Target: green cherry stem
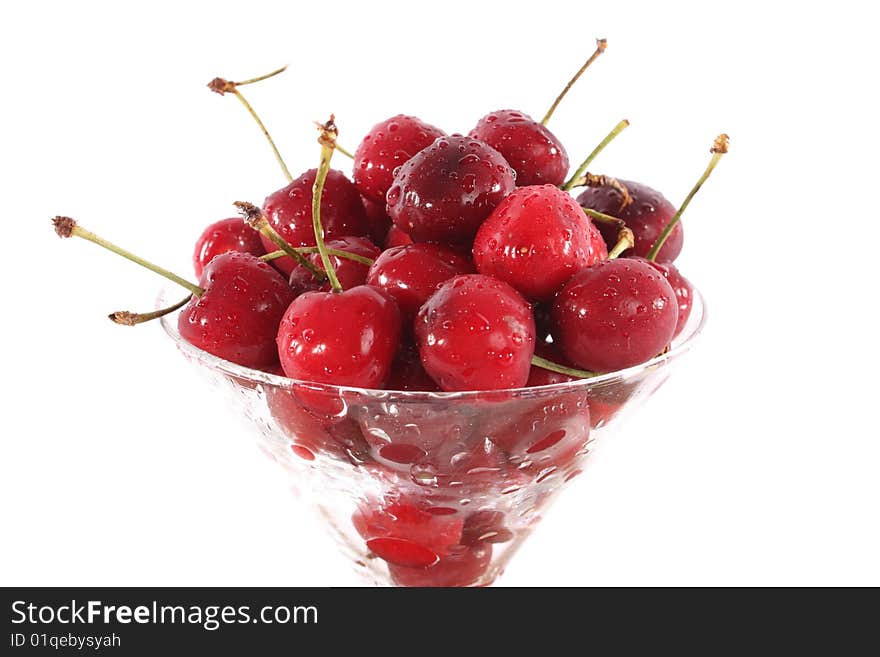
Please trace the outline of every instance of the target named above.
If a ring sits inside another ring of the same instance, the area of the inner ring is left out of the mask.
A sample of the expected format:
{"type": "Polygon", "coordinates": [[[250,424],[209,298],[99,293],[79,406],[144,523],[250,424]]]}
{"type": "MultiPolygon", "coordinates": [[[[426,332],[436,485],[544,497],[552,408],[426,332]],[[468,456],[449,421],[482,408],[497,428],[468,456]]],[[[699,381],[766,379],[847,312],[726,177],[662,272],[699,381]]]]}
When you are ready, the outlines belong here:
{"type": "Polygon", "coordinates": [[[723,155],[729,151],[729,135],[721,134],[716,138],[710,151],[712,157],[704,172],[687,196],[682,204],[655,241],[645,258],[649,261],[654,261],[672,231],[693,198],[711,174],[723,155]]]}
{"type": "Polygon", "coordinates": [[[609,260],[615,259],[626,250],[633,247],[635,243],[633,231],[624,225],[619,227],[618,240],[613,248],[609,251],[608,256],[609,260]]]}
{"type": "Polygon", "coordinates": [[[561,187],[565,191],[569,191],[574,187],[584,174],[589,166],[593,161],[602,151],[612,141],[624,130],[630,125],[628,119],[623,119],[614,127],[581,164],[569,180],[561,187]]]}
{"type": "Polygon", "coordinates": [[[607,47],[607,39],[596,39],[596,49],[594,52],[581,67],[573,77],[572,77],[547,111],[541,122],[542,125],[546,125],[562,100],[571,88],[591,64],[604,52],[607,47]]]}
{"type": "Polygon", "coordinates": [[[335,146],[335,150],[339,152],[341,154],[351,159],[354,159],[354,155],[350,152],[339,145],[337,143],[335,146]]]}
{"type": "Polygon", "coordinates": [[[156,265],[114,244],[79,226],[75,220],[64,216],[56,216],[52,221],[56,232],[61,238],[78,237],[98,245],[139,265],[158,274],[188,290],[193,295],[200,296],[204,293],[204,289],[163,268],[156,265]]]}
{"type": "Polygon", "coordinates": [[[534,365],[543,369],[578,378],[592,378],[598,376],[597,373],[571,368],[557,364],[536,355],[533,355],[531,362],[534,365]]]}
{"type": "MultiPolygon", "coordinates": [[[[326,248],[329,255],[347,259],[369,266],[373,264],[374,260],[360,255],[337,249],[326,248]]],[[[261,256],[260,259],[268,262],[287,255],[283,250],[277,250],[261,256]]],[[[319,252],[317,247],[294,247],[294,250],[301,254],[314,254],[319,252]]]]}
{"type": "Polygon", "coordinates": [[[321,203],[325,181],[329,171],[331,158],[336,148],[336,138],[338,130],[335,124],[335,117],[331,114],[330,118],[325,124],[318,124],[319,134],[318,142],[321,146],[320,160],[312,190],[312,216],[316,245],[319,254],[332,291],[337,293],[343,290],[331,261],[324,241],[321,220],[321,203]]]}
{"type": "Polygon", "coordinates": [[[326,279],[325,275],[284,239],[271,225],[257,206],[248,202],[237,201],[232,204],[237,208],[247,224],[273,242],[282,251],[308,270],[320,281],[326,279]]]}
{"type": "Polygon", "coordinates": [[[261,81],[275,76],[285,71],[288,66],[284,66],[270,73],[239,82],[231,82],[219,77],[214,79],[207,85],[209,89],[221,95],[228,93],[234,94],[258,125],[273,151],[274,155],[288,182],[292,182],[293,178],[268,130],[254,109],[239,91],[237,87],[261,81]]]}
{"type": "Polygon", "coordinates": [[[115,323],[127,326],[133,326],[159,318],[177,310],[187,304],[193,296],[189,295],[180,301],[170,306],[147,313],[134,313],[127,311],[117,311],[108,315],[109,319],[115,323]]]}
{"type": "Polygon", "coordinates": [[[615,190],[621,197],[621,203],[620,208],[621,210],[632,203],[631,195],[625,185],[615,178],[609,176],[589,173],[585,172],[582,176],[574,181],[573,187],[587,187],[596,188],[607,187],[615,190]]]}

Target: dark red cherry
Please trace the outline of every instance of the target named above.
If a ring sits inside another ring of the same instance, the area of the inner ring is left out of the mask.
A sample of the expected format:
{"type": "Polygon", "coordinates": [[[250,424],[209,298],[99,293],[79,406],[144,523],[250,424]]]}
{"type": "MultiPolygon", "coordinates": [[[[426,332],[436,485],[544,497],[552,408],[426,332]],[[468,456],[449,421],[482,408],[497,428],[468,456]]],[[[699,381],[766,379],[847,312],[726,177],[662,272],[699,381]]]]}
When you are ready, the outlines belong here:
{"type": "Polygon", "coordinates": [[[305,293],[297,297],[286,310],[277,333],[277,345],[282,368],[288,377],[312,382],[369,388],[380,388],[386,380],[398,345],[400,332],[400,314],[395,303],[382,292],[370,286],[363,285],[338,293],[318,291],[305,293]]]}
{"type": "Polygon", "coordinates": [[[399,499],[383,503],[363,503],[353,516],[352,521],[356,529],[365,541],[367,546],[375,555],[391,564],[414,568],[425,568],[433,566],[455,546],[460,543],[463,519],[460,513],[447,513],[448,509],[438,509],[438,513],[431,507],[414,498],[400,496],[399,499]]]}
{"type": "Polygon", "coordinates": [[[412,116],[397,115],[375,125],[365,137],[354,154],[354,181],[363,196],[384,204],[386,193],[393,183],[395,169],[403,164],[439,137],[444,136],[445,132],[412,116]]]}
{"type": "Polygon", "coordinates": [[[386,389],[406,391],[439,391],[439,387],[427,373],[424,369],[417,348],[414,344],[406,343],[399,348],[392,364],[392,368],[385,385],[386,389]]]}
{"type": "Polygon", "coordinates": [[[555,328],[553,335],[567,359],[581,369],[599,372],[610,372],[639,364],[656,356],[669,344],[676,327],[678,311],[675,293],[663,275],[647,263],[629,259],[617,259],[600,263],[577,274],[558,292],[552,311],[555,328]]]}
{"type": "Polygon", "coordinates": [[[442,283],[456,275],[475,272],[471,262],[449,248],[429,243],[419,243],[387,249],[378,257],[370,268],[366,279],[367,283],[383,290],[396,301],[401,311],[404,322],[410,323],[420,308],[442,283]]]}
{"type": "MultiPolygon", "coordinates": [[[[659,192],[645,185],[630,181],[620,180],[632,196],[632,203],[621,209],[621,196],[617,191],[609,187],[586,188],[577,198],[577,202],[582,206],[623,219],[634,235],[636,246],[623,252],[624,255],[646,256],[659,235],[676,212],[676,208],[659,192]]],[[[661,262],[673,262],[678,256],[683,246],[683,229],[680,221],[673,229],[660,251],[657,260],[661,262]]],[[[616,226],[603,224],[599,226],[608,248],[613,247],[619,237],[616,226]]]]}
{"type": "Polygon", "coordinates": [[[232,251],[215,257],[204,269],[199,284],[206,291],[199,297],[193,297],[180,313],[177,326],[182,337],[193,345],[219,357],[247,367],[262,369],[278,362],[275,339],[282,316],[294,297],[294,293],[280,274],[265,262],[250,254],[232,251]]]}
{"type": "Polygon", "coordinates": [[[528,379],[531,359],[535,346],[535,325],[531,307],[514,288],[503,282],[481,274],[457,276],[443,283],[419,311],[415,324],[415,332],[422,361],[426,370],[444,391],[504,389],[522,387],[528,379]]]}
{"type": "MultiPolygon", "coordinates": [[[[330,255],[330,260],[343,289],[350,289],[365,283],[369,266],[351,259],[338,256],[330,255]]],[[[327,248],[341,250],[373,260],[377,258],[381,252],[370,240],[364,237],[343,237],[325,242],[327,248]]],[[[298,293],[317,290],[329,291],[330,287],[328,280],[317,281],[312,273],[301,265],[296,265],[290,275],[289,282],[292,289],[298,293]]],[[[323,263],[319,253],[314,253],[307,256],[308,261],[320,271],[324,271],[323,263]]]]}
{"type": "Polygon", "coordinates": [[[209,225],[200,236],[196,243],[193,258],[194,269],[197,277],[201,276],[205,267],[215,256],[232,251],[246,252],[256,256],[262,255],[266,252],[261,242],[259,233],[249,226],[240,217],[221,220],[209,225]]]}
{"type": "Polygon", "coordinates": [[[516,185],[521,186],[546,184],[560,186],[566,179],[569,167],[569,162],[567,154],[559,139],[543,125],[522,112],[515,110],[500,110],[484,116],[469,134],[495,148],[507,161],[516,172],[516,185]]]}
{"type": "Polygon", "coordinates": [[[488,570],[492,555],[492,545],[484,543],[470,548],[462,545],[450,547],[448,555],[439,558],[436,564],[425,568],[415,568],[389,563],[388,569],[392,579],[397,586],[406,587],[467,587],[478,583],[488,570]]]}
{"type": "Polygon", "coordinates": [[[575,273],[607,258],[607,249],[600,232],[570,195],[551,185],[519,187],[503,200],[480,227],[473,244],[474,263],[480,273],[493,276],[510,284],[531,301],[547,301],[575,273]]]}
{"type": "Polygon", "coordinates": [[[384,246],[387,249],[397,246],[401,246],[413,243],[412,239],[403,231],[395,225],[392,225],[389,229],[385,239],[384,246]]]}
{"type": "MultiPolygon", "coordinates": [[[[312,220],[312,187],[315,181],[317,169],[311,169],[288,185],[267,197],[262,208],[264,215],[275,230],[293,247],[316,245],[312,220]]],[[[364,236],[370,234],[370,225],[360,196],[354,184],[339,171],[329,170],[322,195],[321,218],[324,239],[328,240],[346,236],[364,236]]],[[[296,263],[288,256],[273,260],[274,266],[289,275],[296,263]]],[[[264,236],[260,236],[267,251],[277,250],[277,246],[264,236]]]]}
{"type": "Polygon", "coordinates": [[[460,135],[439,138],[399,167],[386,196],[387,210],[394,223],[416,242],[432,241],[454,243],[464,243],[473,238],[479,226],[494,208],[515,187],[515,172],[497,150],[478,140],[460,135]]]}
{"type": "Polygon", "coordinates": [[[678,336],[686,325],[691,313],[693,300],[693,287],[689,280],[683,276],[674,264],[670,262],[663,263],[644,260],[662,274],[669,283],[675,293],[678,306],[678,319],[673,338],[678,336]]]}
{"type": "Polygon", "coordinates": [[[369,225],[369,235],[374,244],[384,244],[387,238],[388,233],[393,224],[386,211],[384,199],[380,202],[362,196],[362,200],[369,225]]]}
{"type": "MultiPolygon", "coordinates": [[[[527,387],[534,387],[569,382],[577,379],[574,377],[532,365],[527,383],[527,387]]],[[[575,368],[573,364],[567,363],[565,357],[555,344],[544,342],[539,342],[536,347],[535,354],[554,363],[568,367],[575,368]]]]}

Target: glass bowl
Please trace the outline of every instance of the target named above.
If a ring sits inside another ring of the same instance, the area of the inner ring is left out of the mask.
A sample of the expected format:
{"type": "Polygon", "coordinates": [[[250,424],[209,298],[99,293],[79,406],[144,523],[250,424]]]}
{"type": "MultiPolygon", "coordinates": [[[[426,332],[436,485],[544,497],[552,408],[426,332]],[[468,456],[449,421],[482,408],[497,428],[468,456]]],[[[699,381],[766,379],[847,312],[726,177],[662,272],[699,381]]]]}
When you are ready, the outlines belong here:
{"type": "MultiPolygon", "coordinates": [[[[184,341],[177,330],[177,312],[161,318],[162,325],[179,349],[216,387],[224,391],[234,411],[250,418],[265,453],[285,469],[293,486],[316,512],[350,562],[371,584],[406,586],[483,586],[491,584],[503,571],[513,554],[539,523],[543,512],[566,485],[580,473],[596,439],[606,436],[665,382],[680,357],[689,351],[706,320],[705,303],[695,289],[690,320],[668,351],[641,365],[588,379],[546,386],[507,390],[446,393],[363,389],[310,383],[247,368],[218,358],[184,341]]],[[[168,305],[177,294],[176,288],[159,298],[159,308],[168,305]]]]}

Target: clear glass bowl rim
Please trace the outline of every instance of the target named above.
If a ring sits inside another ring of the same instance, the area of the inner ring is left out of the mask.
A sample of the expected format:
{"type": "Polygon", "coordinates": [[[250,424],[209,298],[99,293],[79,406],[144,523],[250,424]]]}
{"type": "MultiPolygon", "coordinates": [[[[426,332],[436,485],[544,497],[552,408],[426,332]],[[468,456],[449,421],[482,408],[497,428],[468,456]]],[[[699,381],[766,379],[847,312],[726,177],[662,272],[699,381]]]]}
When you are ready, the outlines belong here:
{"type": "MultiPolygon", "coordinates": [[[[705,326],[707,318],[706,304],[702,294],[693,286],[691,314],[683,331],[668,351],[645,362],[625,369],[602,374],[589,378],[549,385],[521,388],[448,392],[402,391],[386,389],[374,389],[343,386],[293,379],[242,366],[215,356],[195,346],[183,339],[176,327],[180,310],[168,314],[160,318],[161,325],[182,351],[210,369],[250,382],[288,389],[300,387],[342,396],[356,395],[387,403],[396,400],[408,402],[443,402],[476,400],[488,397],[511,398],[531,398],[557,395],[573,391],[604,387],[634,379],[644,372],[658,368],[690,350],[705,326]]],[[[178,287],[162,289],[157,301],[157,309],[173,303],[178,287]]]]}

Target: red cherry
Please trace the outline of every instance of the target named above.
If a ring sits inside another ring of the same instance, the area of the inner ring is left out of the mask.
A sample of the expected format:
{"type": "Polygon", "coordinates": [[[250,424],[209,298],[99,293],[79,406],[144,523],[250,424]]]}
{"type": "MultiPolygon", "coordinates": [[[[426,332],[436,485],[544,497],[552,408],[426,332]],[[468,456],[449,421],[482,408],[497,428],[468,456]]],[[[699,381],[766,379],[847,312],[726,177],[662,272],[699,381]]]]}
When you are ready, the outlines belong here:
{"type": "Polygon", "coordinates": [[[386,249],[375,261],[369,270],[366,282],[383,290],[396,301],[405,322],[409,323],[421,307],[442,283],[456,275],[474,272],[473,264],[451,249],[431,243],[420,243],[386,249]]]}
{"type": "Polygon", "coordinates": [[[601,234],[570,195],[551,185],[519,187],[503,200],[480,227],[473,245],[474,260],[479,273],[493,276],[510,284],[528,299],[534,301],[546,301],[575,273],[607,258],[607,250],[601,234]]]}
{"type": "Polygon", "coordinates": [[[326,419],[309,412],[296,397],[293,391],[275,386],[266,386],[266,397],[267,405],[272,416],[284,433],[291,441],[291,450],[303,460],[313,461],[319,453],[338,458],[344,458],[344,447],[334,439],[329,430],[330,426],[326,419]]]}
{"type": "MultiPolygon", "coordinates": [[[[609,187],[586,188],[578,197],[577,201],[581,206],[620,218],[633,232],[636,246],[623,252],[624,255],[633,255],[645,257],[662,231],[676,212],[676,208],[659,192],[645,185],[631,181],[619,180],[629,191],[632,202],[621,210],[621,196],[617,191],[609,187]]],[[[683,246],[683,229],[680,221],[672,231],[660,251],[657,260],[661,262],[673,262],[678,256],[683,246]]],[[[618,238],[617,228],[611,224],[598,226],[609,249],[614,246],[618,238]]]]}
{"type": "Polygon", "coordinates": [[[669,343],[676,327],[678,311],[674,292],[664,277],[655,269],[646,263],[629,259],[618,259],[604,262],[576,274],[557,294],[552,313],[555,326],[554,336],[566,358],[580,368],[591,371],[608,372],[633,366],[646,361],[660,353],[669,343]]]}
{"type": "Polygon", "coordinates": [[[505,525],[505,517],[502,512],[489,509],[484,509],[471,514],[465,519],[462,534],[462,545],[472,546],[484,543],[503,543],[513,539],[513,534],[505,525]]]}
{"type": "MultiPolygon", "coordinates": [[[[267,196],[263,206],[263,213],[273,228],[292,246],[312,246],[316,244],[312,220],[312,187],[316,177],[317,169],[311,169],[285,187],[267,196]]],[[[328,240],[348,236],[362,236],[370,233],[370,226],[363,203],[355,185],[339,171],[329,170],[322,196],[321,217],[324,238],[328,240]]],[[[296,263],[286,256],[273,261],[274,266],[289,275],[296,263]]],[[[277,250],[276,246],[270,239],[260,235],[267,252],[277,250]]]]}
{"type": "Polygon", "coordinates": [[[397,246],[401,246],[413,243],[412,239],[403,231],[395,225],[392,225],[389,229],[385,239],[385,248],[388,249],[397,246]]]}
{"type": "Polygon", "coordinates": [[[363,285],[340,293],[326,292],[307,292],[294,299],[285,312],[277,333],[277,345],[282,367],[288,377],[312,382],[380,389],[388,375],[400,336],[400,314],[394,302],[378,289],[363,285]]]}
{"type": "Polygon", "coordinates": [[[256,256],[262,255],[266,252],[261,242],[259,233],[250,227],[240,217],[221,220],[210,225],[203,231],[196,243],[193,258],[195,272],[197,277],[201,276],[205,267],[215,256],[232,251],[246,252],[256,256]]]}
{"type": "Polygon", "coordinates": [[[392,368],[385,386],[388,390],[413,391],[439,391],[439,387],[427,373],[424,369],[416,345],[406,343],[399,349],[392,364],[392,368]]]}
{"type": "Polygon", "coordinates": [[[535,324],[530,305],[508,284],[481,274],[456,276],[442,284],[434,295],[422,306],[415,323],[415,331],[421,357],[426,370],[444,391],[501,389],[522,387],[527,381],[535,343],[535,324]]]}
{"type": "MultiPolygon", "coordinates": [[[[532,365],[530,371],[528,380],[526,386],[532,387],[556,384],[578,380],[574,377],[540,367],[532,365]]],[[[574,365],[567,363],[565,357],[555,344],[544,342],[539,342],[536,347],[535,354],[554,363],[568,367],[574,368],[574,365]]]]}
{"type": "Polygon", "coordinates": [[[440,558],[433,566],[422,568],[407,567],[390,562],[388,568],[392,579],[398,587],[464,587],[474,585],[487,572],[491,562],[492,546],[485,543],[474,547],[455,546],[449,550],[449,554],[440,558]]]}
{"type": "Polygon", "coordinates": [[[282,316],[295,295],[282,276],[265,262],[250,254],[232,251],[215,257],[205,268],[200,279],[200,286],[205,290],[201,296],[193,298],[181,312],[178,319],[178,328],[182,337],[193,345],[221,358],[244,366],[258,369],[268,367],[278,362],[275,339],[282,316]]]}
{"type": "Polygon", "coordinates": [[[389,231],[393,224],[386,211],[384,199],[380,202],[372,200],[366,197],[362,196],[362,200],[369,225],[370,226],[369,235],[372,241],[376,244],[384,244],[387,238],[389,231]]]}
{"type": "Polygon", "coordinates": [[[412,116],[397,115],[375,125],[365,137],[354,154],[354,181],[360,191],[365,197],[384,203],[386,194],[393,182],[395,169],[403,164],[420,151],[430,145],[439,137],[444,136],[445,132],[412,116]]]}
{"type": "Polygon", "coordinates": [[[390,563],[406,567],[429,567],[438,563],[441,558],[449,553],[450,547],[459,545],[464,520],[459,513],[432,513],[432,509],[413,499],[403,497],[398,500],[380,505],[367,503],[362,505],[351,518],[355,528],[365,540],[368,548],[379,557],[390,563]]]}
{"type": "Polygon", "coordinates": [[[514,110],[500,110],[491,113],[481,119],[469,135],[486,143],[497,150],[507,161],[516,172],[516,186],[540,185],[545,184],[559,186],[565,181],[569,167],[569,160],[565,149],[557,137],[547,128],[524,113],[514,110]]]}
{"type": "Polygon", "coordinates": [[[479,226],[494,208],[515,187],[515,172],[498,151],[478,140],[460,135],[440,137],[401,166],[397,171],[386,196],[388,214],[397,226],[406,232],[416,242],[432,241],[462,243],[472,239],[479,226]]]}
{"type": "MultiPolygon", "coordinates": [[[[339,256],[330,255],[330,260],[342,287],[347,290],[365,283],[369,265],[339,256]]],[[[369,239],[362,237],[344,237],[325,242],[327,248],[344,251],[373,260],[377,258],[381,252],[369,239]]],[[[311,272],[301,265],[296,265],[290,275],[289,281],[291,288],[297,292],[301,292],[318,290],[329,291],[330,287],[328,280],[317,281],[311,272]]],[[[307,256],[308,261],[320,271],[324,271],[323,263],[319,252],[307,256]]]]}
{"type": "MultiPolygon", "coordinates": [[[[693,287],[689,280],[683,276],[673,263],[663,263],[644,260],[663,275],[669,283],[675,294],[678,306],[678,319],[673,338],[677,337],[686,325],[691,313],[693,300],[693,287]]],[[[641,258],[633,258],[635,259],[642,260],[641,258]]]]}

